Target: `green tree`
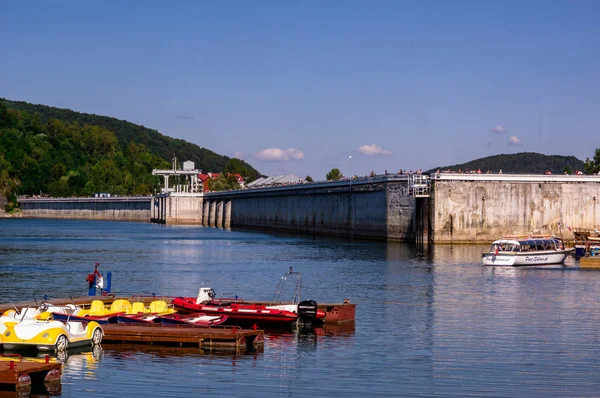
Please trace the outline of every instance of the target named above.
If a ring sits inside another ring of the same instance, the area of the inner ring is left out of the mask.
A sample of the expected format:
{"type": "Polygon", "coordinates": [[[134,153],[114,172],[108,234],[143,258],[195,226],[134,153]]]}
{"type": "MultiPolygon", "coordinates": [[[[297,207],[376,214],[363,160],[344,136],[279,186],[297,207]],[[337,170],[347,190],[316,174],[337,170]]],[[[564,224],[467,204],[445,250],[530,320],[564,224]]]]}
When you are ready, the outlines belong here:
{"type": "MultiPolygon", "coordinates": [[[[19,114],[37,114],[43,123],[47,123],[51,119],[58,119],[67,127],[66,131],[71,133],[72,141],[76,140],[76,136],[86,125],[99,127],[115,133],[119,143],[119,148],[125,152],[125,148],[132,142],[145,145],[153,155],[169,162],[175,153],[178,159],[194,161],[197,168],[201,169],[206,172],[215,172],[224,169],[230,158],[182,140],[165,136],[153,129],[114,118],[92,114],[79,113],[68,109],[63,109],[17,101],[11,101],[0,98],[0,101],[8,110],[3,117],[0,109],[0,118],[4,120],[4,116],[8,119],[23,117],[19,114]],[[72,125],[78,125],[74,129],[72,125]]],[[[240,161],[248,169],[248,173],[242,175],[249,181],[256,179],[260,174],[248,163],[240,161]]],[[[80,155],[84,157],[89,156],[89,148],[85,149],[82,145],[78,145],[81,150],[80,155]]],[[[84,137],[79,137],[78,141],[84,144],[88,143],[84,137]]],[[[93,164],[99,159],[92,159],[93,164]]],[[[35,125],[35,120],[30,124],[35,125]]]]}
{"type": "Polygon", "coordinates": [[[595,154],[593,158],[593,159],[586,158],[584,165],[585,172],[588,174],[597,174],[600,170],[600,148],[595,149],[595,154]]]}
{"type": "Polygon", "coordinates": [[[573,170],[571,166],[570,165],[566,165],[564,169],[564,173],[569,175],[572,174],[573,174],[573,170]]]}
{"type": "Polygon", "coordinates": [[[305,181],[308,182],[312,182],[314,181],[310,175],[309,175],[305,177],[305,181]]]}
{"type": "Polygon", "coordinates": [[[326,174],[326,180],[329,181],[335,181],[339,180],[344,177],[343,176],[341,172],[338,168],[332,168],[331,171],[326,174]]]}
{"type": "Polygon", "coordinates": [[[218,177],[210,182],[209,183],[209,187],[211,191],[220,191],[240,189],[240,186],[234,176],[228,176],[224,173],[220,173],[218,177]]]}
{"type": "Polygon", "coordinates": [[[248,181],[254,180],[259,173],[243,160],[228,158],[186,142],[161,135],[156,131],[124,121],[95,115],[84,114],[62,109],[5,100],[0,97],[0,203],[8,208],[16,206],[17,195],[47,193],[58,196],[80,196],[102,191],[121,195],[130,194],[147,195],[162,187],[162,178],[152,175],[152,169],[168,169],[174,152],[180,160],[192,160],[201,168],[212,171],[225,169],[225,173],[216,183],[217,189],[233,189],[240,188],[235,177],[228,177],[227,173],[240,174],[248,181]]]}

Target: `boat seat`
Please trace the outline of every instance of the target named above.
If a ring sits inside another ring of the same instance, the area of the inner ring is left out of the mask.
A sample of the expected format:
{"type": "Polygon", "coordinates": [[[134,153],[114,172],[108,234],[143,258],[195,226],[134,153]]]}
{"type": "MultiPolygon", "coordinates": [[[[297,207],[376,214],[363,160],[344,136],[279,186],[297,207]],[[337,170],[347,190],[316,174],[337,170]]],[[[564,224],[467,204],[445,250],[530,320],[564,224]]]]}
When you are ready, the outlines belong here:
{"type": "Polygon", "coordinates": [[[100,300],[93,300],[91,304],[90,310],[89,313],[90,316],[101,316],[105,315],[106,311],[105,312],[104,302],[100,300]]]}
{"type": "Polygon", "coordinates": [[[132,314],[147,313],[148,311],[145,306],[143,302],[135,302],[132,304],[131,311],[132,314]]]}
{"type": "Polygon", "coordinates": [[[82,322],[68,322],[68,326],[69,332],[73,333],[74,334],[79,334],[83,333],[85,329],[84,328],[82,322]]]}
{"type": "Polygon", "coordinates": [[[166,302],[162,300],[155,300],[157,301],[152,301],[150,305],[150,312],[153,313],[162,313],[167,311],[168,310],[168,306],[166,302]]]}
{"type": "Polygon", "coordinates": [[[118,299],[113,302],[110,309],[110,313],[114,313],[121,312],[131,313],[132,306],[129,300],[123,299],[118,299]]]}

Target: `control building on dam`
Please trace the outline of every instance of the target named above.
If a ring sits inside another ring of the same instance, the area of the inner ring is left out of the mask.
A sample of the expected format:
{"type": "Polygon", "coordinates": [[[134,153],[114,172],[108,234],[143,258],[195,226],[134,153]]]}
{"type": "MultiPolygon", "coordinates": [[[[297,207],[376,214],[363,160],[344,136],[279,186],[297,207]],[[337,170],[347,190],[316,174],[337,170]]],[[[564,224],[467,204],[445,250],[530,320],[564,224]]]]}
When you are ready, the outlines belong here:
{"type": "Polygon", "coordinates": [[[464,174],[442,173],[429,175],[388,175],[360,179],[208,193],[171,192],[130,202],[123,200],[113,203],[111,198],[90,200],[80,198],[44,199],[19,199],[24,217],[75,218],[148,221],[170,224],[183,224],[293,232],[303,234],[399,241],[417,241],[439,243],[488,243],[505,234],[553,234],[571,239],[573,235],[566,227],[591,229],[600,228],[600,214],[597,203],[600,198],[600,176],[556,175],[464,174]]]}

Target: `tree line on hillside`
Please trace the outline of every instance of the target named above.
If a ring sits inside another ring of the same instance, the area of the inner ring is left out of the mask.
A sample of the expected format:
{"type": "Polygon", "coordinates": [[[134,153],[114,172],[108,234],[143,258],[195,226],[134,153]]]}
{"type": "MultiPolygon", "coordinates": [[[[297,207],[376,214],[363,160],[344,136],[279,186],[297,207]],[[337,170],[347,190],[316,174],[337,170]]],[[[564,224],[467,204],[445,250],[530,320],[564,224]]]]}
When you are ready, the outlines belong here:
{"type": "MultiPolygon", "coordinates": [[[[227,157],[183,140],[169,137],[162,134],[155,130],[123,120],[105,116],[76,112],[71,110],[17,101],[12,101],[0,98],[0,103],[4,103],[9,108],[37,115],[39,122],[43,124],[52,119],[56,119],[66,123],[77,122],[79,126],[91,125],[98,126],[115,133],[120,146],[126,148],[131,142],[144,145],[150,153],[166,160],[170,159],[175,155],[182,160],[190,160],[194,162],[196,167],[205,172],[217,172],[224,171],[231,159],[227,157]]],[[[243,176],[248,183],[259,177],[260,173],[249,164],[242,160],[237,159],[242,166],[243,176]]]]}
{"type": "Polygon", "coordinates": [[[584,163],[586,175],[587,174],[600,174],[600,148],[596,148],[594,156],[592,159],[586,158],[585,165],[584,163]]]}
{"type": "MultiPolygon", "coordinates": [[[[69,122],[53,119],[43,122],[39,115],[8,108],[0,101],[0,196],[8,199],[5,210],[10,211],[16,207],[17,195],[48,195],[56,197],[87,196],[97,192],[106,192],[116,195],[150,195],[162,187],[162,178],[152,175],[152,169],[168,169],[172,167],[166,160],[151,152],[146,145],[132,142],[122,146],[115,133],[103,127],[94,125],[83,125],[76,121],[69,122]]],[[[230,159],[223,167],[225,172],[244,174],[247,170],[244,163],[237,159],[230,159]]]]}
{"type": "Polygon", "coordinates": [[[490,171],[497,174],[501,169],[503,173],[528,174],[543,174],[548,171],[554,174],[561,174],[565,172],[571,174],[577,171],[582,171],[587,170],[586,164],[582,161],[574,156],[546,155],[538,153],[527,152],[514,154],[501,154],[478,159],[469,162],[447,166],[437,167],[427,171],[428,174],[439,170],[444,171],[448,170],[455,171],[476,170],[480,169],[483,173],[490,171]]]}

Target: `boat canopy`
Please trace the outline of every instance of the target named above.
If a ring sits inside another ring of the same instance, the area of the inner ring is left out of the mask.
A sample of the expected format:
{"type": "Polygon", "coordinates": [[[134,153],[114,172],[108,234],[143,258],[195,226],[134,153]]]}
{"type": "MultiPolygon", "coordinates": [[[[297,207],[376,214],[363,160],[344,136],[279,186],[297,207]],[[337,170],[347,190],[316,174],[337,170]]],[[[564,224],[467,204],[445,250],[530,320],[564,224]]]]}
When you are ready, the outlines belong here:
{"type": "Polygon", "coordinates": [[[507,237],[494,241],[490,249],[491,252],[497,251],[512,251],[516,252],[523,251],[536,251],[553,250],[564,249],[564,244],[561,239],[554,237],[507,237]]]}

